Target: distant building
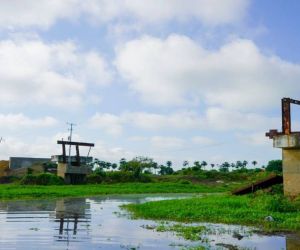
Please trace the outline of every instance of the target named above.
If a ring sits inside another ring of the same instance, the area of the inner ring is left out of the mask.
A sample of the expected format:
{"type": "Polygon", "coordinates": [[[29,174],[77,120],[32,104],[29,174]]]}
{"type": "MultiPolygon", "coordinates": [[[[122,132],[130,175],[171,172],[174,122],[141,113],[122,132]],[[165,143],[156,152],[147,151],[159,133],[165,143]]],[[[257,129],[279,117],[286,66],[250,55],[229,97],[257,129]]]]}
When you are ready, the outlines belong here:
{"type": "Polygon", "coordinates": [[[9,162],[9,169],[13,170],[21,168],[27,168],[33,166],[31,165],[40,164],[46,163],[51,161],[51,159],[49,158],[38,158],[20,157],[10,157],[9,162]]]}

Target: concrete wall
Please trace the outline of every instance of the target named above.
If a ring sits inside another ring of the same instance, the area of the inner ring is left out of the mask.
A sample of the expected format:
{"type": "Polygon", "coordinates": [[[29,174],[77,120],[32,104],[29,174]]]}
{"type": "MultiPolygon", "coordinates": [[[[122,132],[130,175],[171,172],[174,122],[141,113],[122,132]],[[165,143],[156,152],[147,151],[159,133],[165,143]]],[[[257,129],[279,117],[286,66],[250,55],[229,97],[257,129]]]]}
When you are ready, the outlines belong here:
{"type": "Polygon", "coordinates": [[[35,164],[41,164],[47,162],[48,162],[52,159],[48,158],[35,158],[17,157],[10,157],[10,161],[9,168],[11,169],[26,168],[30,167],[35,164]]]}
{"type": "Polygon", "coordinates": [[[63,178],[64,178],[66,184],[67,183],[76,184],[85,182],[86,175],[90,173],[91,173],[91,169],[85,166],[68,166],[68,164],[60,163],[58,163],[57,171],[57,175],[63,178]]]}
{"type": "Polygon", "coordinates": [[[285,195],[292,196],[298,196],[300,193],[300,150],[298,149],[283,149],[283,171],[284,187],[284,191],[285,195]]]}

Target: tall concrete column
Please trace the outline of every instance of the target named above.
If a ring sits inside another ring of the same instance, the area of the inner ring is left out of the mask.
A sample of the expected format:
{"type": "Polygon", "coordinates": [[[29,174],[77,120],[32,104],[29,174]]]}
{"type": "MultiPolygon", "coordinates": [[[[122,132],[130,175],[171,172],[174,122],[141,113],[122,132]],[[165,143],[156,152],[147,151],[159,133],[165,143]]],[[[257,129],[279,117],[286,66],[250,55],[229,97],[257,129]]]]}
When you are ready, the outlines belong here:
{"type": "Polygon", "coordinates": [[[284,190],[284,194],[288,196],[296,196],[300,195],[300,134],[298,133],[287,135],[277,135],[273,137],[273,143],[275,148],[282,148],[283,170],[284,190]]]}

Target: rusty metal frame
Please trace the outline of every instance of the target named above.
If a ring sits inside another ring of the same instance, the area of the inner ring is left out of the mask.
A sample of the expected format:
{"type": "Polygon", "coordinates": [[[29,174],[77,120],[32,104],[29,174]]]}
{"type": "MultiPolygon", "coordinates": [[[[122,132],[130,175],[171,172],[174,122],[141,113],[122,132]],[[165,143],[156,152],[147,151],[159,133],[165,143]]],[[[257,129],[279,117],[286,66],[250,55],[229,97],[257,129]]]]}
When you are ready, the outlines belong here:
{"type": "Polygon", "coordinates": [[[66,145],[75,146],[76,148],[76,160],[78,167],[80,164],[80,157],[79,146],[83,146],[90,147],[90,148],[95,146],[95,144],[93,143],[76,142],[72,141],[73,142],[67,141],[66,141],[60,140],[62,141],[57,141],[57,144],[61,144],[62,146],[62,151],[63,163],[67,163],[66,156],[66,145]]]}
{"type": "Polygon", "coordinates": [[[291,125],[291,104],[293,104],[300,105],[300,101],[289,98],[284,98],[281,100],[282,114],[282,132],[278,132],[278,130],[272,129],[265,135],[271,139],[273,139],[274,136],[281,135],[289,135],[293,133],[300,133],[300,132],[292,132],[291,125]]]}

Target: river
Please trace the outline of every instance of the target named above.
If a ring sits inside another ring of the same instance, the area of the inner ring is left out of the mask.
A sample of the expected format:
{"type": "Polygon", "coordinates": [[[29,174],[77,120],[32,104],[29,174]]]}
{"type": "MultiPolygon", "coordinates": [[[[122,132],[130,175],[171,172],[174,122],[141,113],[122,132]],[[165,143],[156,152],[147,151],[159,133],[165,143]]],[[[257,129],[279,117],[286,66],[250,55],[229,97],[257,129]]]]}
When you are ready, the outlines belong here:
{"type": "Polygon", "coordinates": [[[281,249],[296,250],[300,249],[300,236],[291,234],[265,235],[253,233],[253,228],[238,226],[202,223],[213,230],[203,237],[208,240],[202,243],[187,241],[170,232],[158,232],[151,227],[159,222],[148,220],[132,220],[126,212],[120,209],[120,205],[131,203],[140,203],[155,200],[181,198],[187,197],[187,195],[150,195],[119,195],[101,196],[86,198],[63,198],[47,200],[8,201],[0,202],[0,249],[99,249],[154,249],[158,250],[171,249],[184,249],[201,244],[208,249],[236,249],[277,250],[281,249]]]}

